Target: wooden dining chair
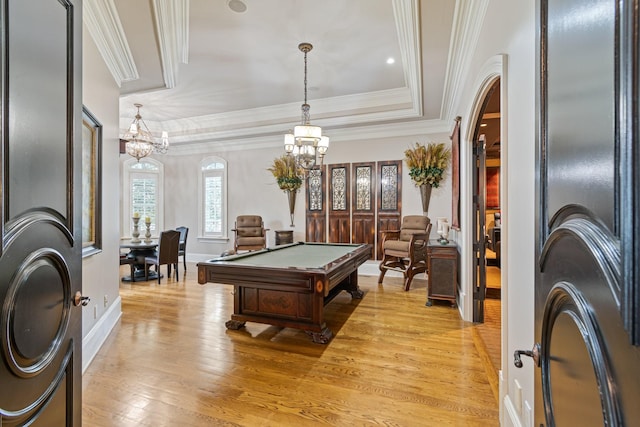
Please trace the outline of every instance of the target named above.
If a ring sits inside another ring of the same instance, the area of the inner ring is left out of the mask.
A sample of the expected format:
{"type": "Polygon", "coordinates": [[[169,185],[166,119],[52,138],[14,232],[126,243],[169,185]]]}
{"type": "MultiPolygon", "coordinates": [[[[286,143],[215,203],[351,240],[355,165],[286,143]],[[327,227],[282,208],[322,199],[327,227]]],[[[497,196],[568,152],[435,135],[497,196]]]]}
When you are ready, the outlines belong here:
{"type": "Polygon", "coordinates": [[[129,257],[128,254],[124,253],[120,253],[120,259],[119,264],[120,266],[124,265],[128,265],[130,266],[130,270],[131,282],[135,282],[135,258],[129,257]]]}
{"type": "Polygon", "coordinates": [[[184,226],[180,226],[175,229],[180,232],[179,246],[178,255],[183,257],[183,262],[185,273],[187,268],[186,261],[186,246],[189,228],[184,226]]]}
{"type": "Polygon", "coordinates": [[[180,236],[180,231],[172,230],[161,231],[158,244],[158,249],[155,256],[145,256],[145,280],[148,280],[149,267],[154,264],[158,279],[158,283],[161,283],[160,265],[167,265],[167,278],[171,277],[171,266],[174,265],[176,280],[178,279],[178,256],[180,236]]]}

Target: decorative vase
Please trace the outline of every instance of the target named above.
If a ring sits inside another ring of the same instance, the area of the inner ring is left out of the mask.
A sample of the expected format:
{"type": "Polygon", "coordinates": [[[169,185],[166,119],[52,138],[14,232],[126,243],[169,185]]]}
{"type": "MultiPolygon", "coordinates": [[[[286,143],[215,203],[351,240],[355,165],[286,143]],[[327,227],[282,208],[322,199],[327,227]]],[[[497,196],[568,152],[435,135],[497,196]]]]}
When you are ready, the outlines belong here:
{"type": "Polygon", "coordinates": [[[145,225],[146,229],[144,242],[146,243],[150,243],[151,241],[151,234],[150,229],[151,223],[149,222],[145,222],[145,225]]]}
{"type": "Polygon", "coordinates": [[[423,214],[424,216],[428,216],[428,211],[430,200],[432,188],[433,187],[429,184],[423,184],[419,186],[420,190],[420,193],[422,201],[423,214]]]}
{"type": "Polygon", "coordinates": [[[294,218],[295,204],[295,200],[297,192],[297,190],[285,190],[287,194],[289,206],[290,216],[291,222],[290,227],[294,227],[294,218]]]}
{"type": "Polygon", "coordinates": [[[139,232],[138,225],[139,221],[139,217],[134,216],[132,219],[133,221],[133,225],[132,238],[131,242],[134,243],[140,243],[141,241],[139,238],[140,233],[139,232]]]}

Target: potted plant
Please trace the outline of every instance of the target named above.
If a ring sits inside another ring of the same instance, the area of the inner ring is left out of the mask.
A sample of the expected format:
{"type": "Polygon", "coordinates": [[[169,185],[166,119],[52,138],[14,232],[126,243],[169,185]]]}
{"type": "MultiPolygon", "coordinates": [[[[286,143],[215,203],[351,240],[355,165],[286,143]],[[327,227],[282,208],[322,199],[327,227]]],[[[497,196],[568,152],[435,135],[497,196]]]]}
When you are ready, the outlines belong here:
{"type": "Polygon", "coordinates": [[[276,179],[279,188],[286,192],[288,197],[291,222],[290,226],[294,227],[295,196],[303,181],[301,177],[302,172],[297,165],[293,156],[285,155],[274,159],[271,167],[268,169],[276,179]]]}
{"type": "Polygon", "coordinates": [[[446,147],[444,143],[430,143],[426,145],[416,143],[414,148],[405,149],[405,161],[409,169],[409,174],[415,185],[420,188],[424,214],[427,215],[432,188],[438,188],[451,159],[451,149],[446,147]]]}

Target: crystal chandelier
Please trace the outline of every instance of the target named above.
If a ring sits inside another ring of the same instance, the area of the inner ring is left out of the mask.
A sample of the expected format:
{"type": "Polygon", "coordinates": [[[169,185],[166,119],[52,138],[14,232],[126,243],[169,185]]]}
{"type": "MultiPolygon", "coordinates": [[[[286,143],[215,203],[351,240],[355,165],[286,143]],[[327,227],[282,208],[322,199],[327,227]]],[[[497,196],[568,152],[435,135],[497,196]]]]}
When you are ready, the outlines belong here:
{"type": "Polygon", "coordinates": [[[127,153],[138,160],[153,153],[154,151],[161,154],[165,154],[168,150],[169,145],[168,134],[166,131],[162,131],[162,136],[159,141],[155,141],[154,138],[140,114],[141,104],[137,103],[133,105],[137,108],[137,112],[127,132],[122,137],[123,140],[127,141],[125,147],[127,153]]]}
{"type": "Polygon", "coordinates": [[[287,133],[284,137],[284,142],[285,152],[289,155],[294,156],[297,165],[305,170],[311,169],[317,164],[322,165],[323,158],[327,151],[329,146],[329,137],[323,136],[321,127],[310,125],[310,106],[307,102],[307,53],[312,50],[313,46],[309,43],[300,43],[298,47],[304,54],[304,102],[301,107],[302,115],[302,124],[294,127],[293,133],[287,133]]]}

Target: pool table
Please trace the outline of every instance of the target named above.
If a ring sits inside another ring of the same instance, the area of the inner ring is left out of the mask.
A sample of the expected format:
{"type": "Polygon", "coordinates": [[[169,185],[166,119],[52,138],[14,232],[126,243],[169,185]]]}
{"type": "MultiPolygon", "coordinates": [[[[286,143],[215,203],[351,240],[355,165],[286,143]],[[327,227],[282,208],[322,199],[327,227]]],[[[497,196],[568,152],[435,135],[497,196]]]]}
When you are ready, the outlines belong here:
{"type": "Polygon", "coordinates": [[[363,293],[358,286],[358,267],[371,257],[371,245],[316,243],[299,242],[247,253],[227,256],[198,263],[198,283],[203,284],[208,282],[234,285],[234,312],[225,326],[229,329],[240,329],[249,321],[305,330],[315,342],[325,344],[329,342],[334,333],[326,326],[323,314],[324,306],[343,290],[349,292],[353,298],[362,298],[363,293]]]}

